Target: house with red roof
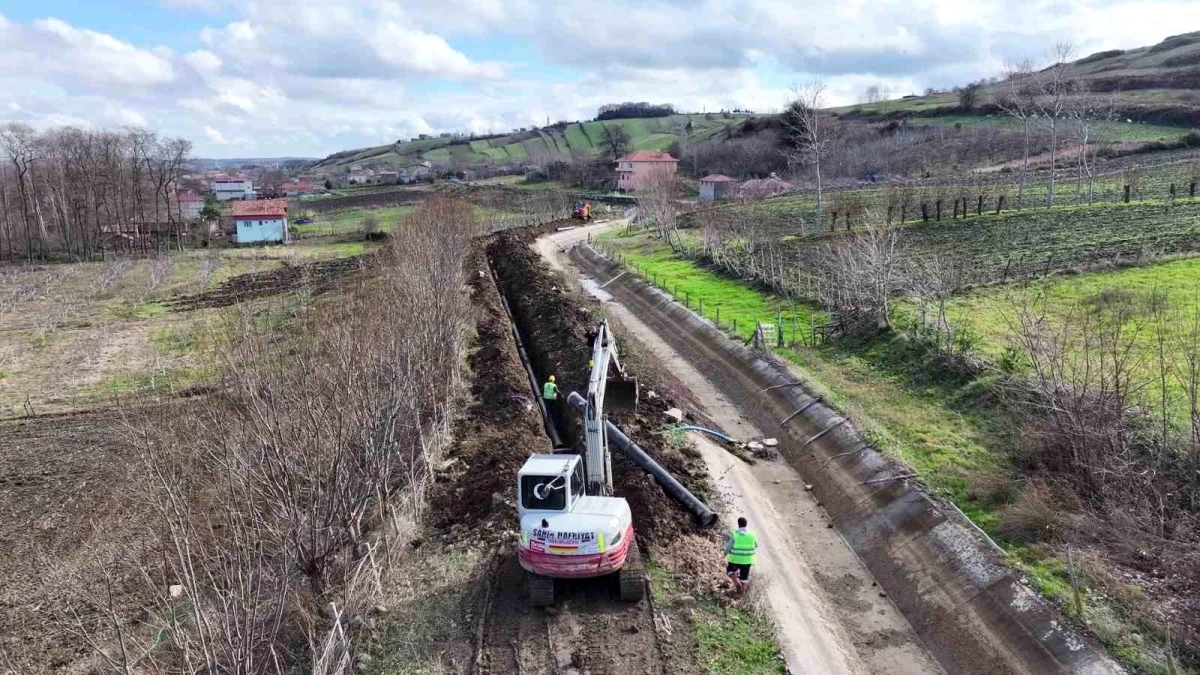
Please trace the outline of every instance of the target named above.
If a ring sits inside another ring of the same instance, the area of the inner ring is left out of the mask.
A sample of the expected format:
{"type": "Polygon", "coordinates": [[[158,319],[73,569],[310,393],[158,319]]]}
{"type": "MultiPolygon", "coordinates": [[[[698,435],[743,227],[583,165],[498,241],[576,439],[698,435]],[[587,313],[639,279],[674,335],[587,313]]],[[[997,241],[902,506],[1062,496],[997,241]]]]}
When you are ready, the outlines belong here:
{"type": "Polygon", "coordinates": [[[667,175],[675,176],[678,160],[666,153],[647,151],[638,151],[616,159],[617,185],[618,190],[629,190],[633,191],[650,187],[660,176],[667,175]]]}
{"type": "Polygon", "coordinates": [[[699,193],[701,201],[709,202],[718,199],[725,198],[733,194],[736,190],[736,182],[730,177],[720,174],[711,174],[704,177],[699,180],[699,193]]]}
{"type": "Polygon", "coordinates": [[[178,192],[177,200],[180,212],[181,219],[189,221],[199,219],[200,214],[204,207],[204,199],[199,195],[191,191],[178,192]]]}
{"type": "Polygon", "coordinates": [[[238,244],[269,243],[284,243],[290,240],[287,219],[288,200],[284,199],[268,199],[266,200],[236,201],[231,204],[230,215],[235,224],[236,232],[234,241],[238,244]]]}

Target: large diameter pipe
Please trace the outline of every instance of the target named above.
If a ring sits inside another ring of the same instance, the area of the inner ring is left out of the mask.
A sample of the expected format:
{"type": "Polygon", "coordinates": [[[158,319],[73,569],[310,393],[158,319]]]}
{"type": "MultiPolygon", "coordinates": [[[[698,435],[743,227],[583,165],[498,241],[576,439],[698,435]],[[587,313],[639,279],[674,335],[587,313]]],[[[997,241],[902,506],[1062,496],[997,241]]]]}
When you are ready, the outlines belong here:
{"type": "MultiPolygon", "coordinates": [[[[637,445],[633,442],[612,422],[605,420],[605,430],[609,445],[616,448],[653,476],[668,494],[684,505],[696,518],[702,527],[707,528],[716,525],[718,521],[718,515],[697,498],[637,445]]],[[[588,402],[576,392],[571,392],[568,397],[568,403],[585,415],[588,402]]]]}

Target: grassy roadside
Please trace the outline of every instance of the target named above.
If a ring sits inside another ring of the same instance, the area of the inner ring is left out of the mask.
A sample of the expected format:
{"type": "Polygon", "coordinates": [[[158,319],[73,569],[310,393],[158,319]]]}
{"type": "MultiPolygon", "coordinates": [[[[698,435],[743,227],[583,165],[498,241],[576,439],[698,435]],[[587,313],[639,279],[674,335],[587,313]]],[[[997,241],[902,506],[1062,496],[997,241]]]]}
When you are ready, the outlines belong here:
{"type": "Polygon", "coordinates": [[[657,611],[675,619],[673,625],[681,620],[686,623],[687,634],[680,635],[680,626],[674,625],[672,643],[683,643],[687,652],[683,657],[694,662],[695,667],[713,675],[782,674],[787,672],[787,666],[774,637],[774,627],[766,614],[749,603],[740,606],[723,603],[720,599],[709,596],[696,597],[669,571],[653,564],[649,565],[651,598],[657,611]]]}
{"type": "MultiPolygon", "coordinates": [[[[1037,591],[1066,610],[1073,599],[1063,551],[1043,544],[1003,540],[996,530],[1005,508],[1015,499],[1017,475],[1008,460],[1015,439],[1008,438],[993,407],[978,404],[983,383],[941,377],[919,347],[901,336],[866,343],[834,342],[815,347],[792,345],[774,352],[796,364],[834,406],[848,414],[873,446],[916,470],[930,490],[951,500],[982,528],[1000,541],[1011,563],[1037,591]]],[[[685,294],[721,304],[723,325],[736,319],[740,326],[751,326],[756,318],[773,320],[783,301],[762,291],[673,255],[661,242],[644,233],[611,232],[599,237],[600,244],[623,255],[626,263],[682,300],[685,294]]],[[[1084,620],[1114,656],[1143,673],[1168,673],[1163,646],[1149,637],[1137,617],[1139,602],[1132,588],[1126,597],[1099,589],[1086,593],[1084,620]]],[[[820,314],[808,308],[796,308],[795,313],[820,319],[820,314]]],[[[1082,576],[1085,587],[1091,581],[1085,571],[1082,576]]],[[[739,328],[739,336],[750,333],[739,328]]]]}

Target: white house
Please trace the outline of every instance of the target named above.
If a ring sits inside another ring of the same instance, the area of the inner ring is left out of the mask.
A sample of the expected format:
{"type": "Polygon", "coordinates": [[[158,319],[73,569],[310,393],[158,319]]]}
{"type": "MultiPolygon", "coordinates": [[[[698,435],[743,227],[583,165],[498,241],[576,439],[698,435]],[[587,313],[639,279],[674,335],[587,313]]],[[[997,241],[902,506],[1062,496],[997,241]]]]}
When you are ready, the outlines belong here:
{"type": "Polygon", "coordinates": [[[223,178],[221,179],[214,179],[211,183],[211,189],[215,195],[218,201],[226,201],[236,199],[253,199],[254,195],[252,180],[248,179],[234,178],[223,178]]]}
{"type": "Polygon", "coordinates": [[[289,239],[289,234],[287,218],[287,199],[272,199],[268,200],[238,201],[232,205],[231,214],[236,226],[235,244],[261,243],[286,243],[289,239]]]}

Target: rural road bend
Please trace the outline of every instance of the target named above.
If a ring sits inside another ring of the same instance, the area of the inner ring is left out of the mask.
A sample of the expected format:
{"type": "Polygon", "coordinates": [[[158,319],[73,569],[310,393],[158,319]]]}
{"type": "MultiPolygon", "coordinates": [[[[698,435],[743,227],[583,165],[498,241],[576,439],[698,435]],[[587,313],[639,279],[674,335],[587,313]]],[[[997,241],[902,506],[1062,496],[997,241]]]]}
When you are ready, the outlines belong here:
{"type": "MultiPolygon", "coordinates": [[[[726,520],[745,514],[763,545],[756,563],[756,583],[764,585],[765,608],[771,613],[790,673],[890,673],[920,675],[944,672],[921,645],[907,621],[889,600],[880,596],[868,571],[835,529],[827,528],[828,520],[796,472],[783,461],[747,465],[698,434],[693,439],[726,502],[726,520]]],[[[763,434],[713,382],[663,340],[655,329],[605,293],[592,293],[605,300],[607,312],[619,325],[617,330],[635,336],[688,387],[718,424],[735,437],[749,439],[763,434]]],[[[565,254],[571,246],[607,229],[626,225],[623,220],[554,233],[536,240],[535,248],[555,269],[574,274],[578,273],[565,254]]]]}

